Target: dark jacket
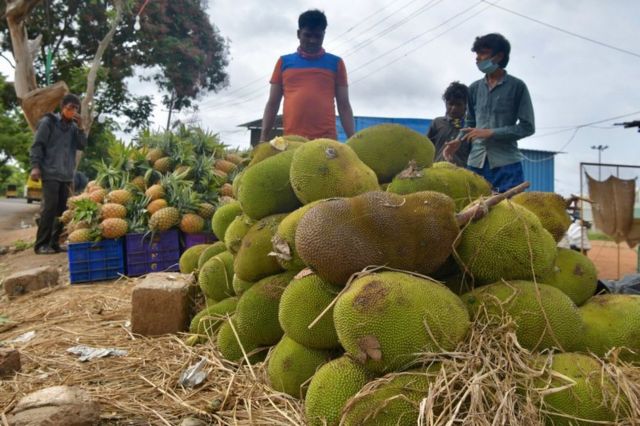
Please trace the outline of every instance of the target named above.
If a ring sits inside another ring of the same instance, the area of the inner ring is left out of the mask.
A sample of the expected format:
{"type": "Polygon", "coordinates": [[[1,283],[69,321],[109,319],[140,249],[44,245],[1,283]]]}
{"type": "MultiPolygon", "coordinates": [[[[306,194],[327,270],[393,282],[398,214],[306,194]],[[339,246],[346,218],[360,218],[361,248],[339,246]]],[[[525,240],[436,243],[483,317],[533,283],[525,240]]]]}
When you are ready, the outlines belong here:
{"type": "Polygon", "coordinates": [[[87,138],[84,132],[79,129],[75,123],[62,121],[59,115],[48,113],[39,121],[33,144],[30,150],[30,160],[32,168],[37,167],[41,169],[42,180],[54,180],[62,182],[71,182],[74,177],[76,151],[85,149],[87,142],[87,138]]]}

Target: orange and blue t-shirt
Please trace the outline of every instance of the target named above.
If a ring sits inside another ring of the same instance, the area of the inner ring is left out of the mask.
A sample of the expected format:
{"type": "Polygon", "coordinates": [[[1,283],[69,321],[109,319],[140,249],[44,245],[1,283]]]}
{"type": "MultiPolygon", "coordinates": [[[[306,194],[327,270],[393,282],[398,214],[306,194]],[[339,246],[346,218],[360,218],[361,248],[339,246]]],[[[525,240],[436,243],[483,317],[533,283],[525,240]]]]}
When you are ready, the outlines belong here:
{"type": "Polygon", "coordinates": [[[284,98],[283,115],[284,134],[300,135],[310,139],[323,138],[337,139],[334,98],[337,86],[347,86],[347,77],[346,68],[341,58],[333,54],[325,53],[319,57],[304,58],[298,52],[281,56],[276,64],[270,83],[282,85],[284,98]]]}

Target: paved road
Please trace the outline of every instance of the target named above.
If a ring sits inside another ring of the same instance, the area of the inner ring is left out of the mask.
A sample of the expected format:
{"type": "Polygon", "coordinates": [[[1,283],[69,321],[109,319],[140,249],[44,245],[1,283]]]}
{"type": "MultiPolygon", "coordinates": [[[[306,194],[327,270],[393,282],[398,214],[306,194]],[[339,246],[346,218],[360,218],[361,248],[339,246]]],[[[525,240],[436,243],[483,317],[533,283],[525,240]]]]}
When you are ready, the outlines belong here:
{"type": "Polygon", "coordinates": [[[26,199],[12,199],[0,198],[0,230],[13,230],[30,225],[34,225],[34,215],[40,210],[40,205],[38,202],[31,204],[27,203],[26,199]]]}

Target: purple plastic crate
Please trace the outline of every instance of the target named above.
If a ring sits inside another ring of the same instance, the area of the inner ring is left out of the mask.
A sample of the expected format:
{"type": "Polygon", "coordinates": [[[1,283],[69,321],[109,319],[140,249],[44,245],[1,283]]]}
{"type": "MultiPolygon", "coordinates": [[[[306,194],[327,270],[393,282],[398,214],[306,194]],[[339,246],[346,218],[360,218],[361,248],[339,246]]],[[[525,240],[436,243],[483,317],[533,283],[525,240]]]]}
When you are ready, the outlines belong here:
{"type": "Polygon", "coordinates": [[[217,240],[216,236],[212,233],[196,233],[190,234],[182,233],[183,241],[183,251],[195,245],[202,244],[210,244],[216,242],[217,240]]]}
{"type": "Polygon", "coordinates": [[[103,240],[99,242],[73,243],[68,245],[68,249],[69,271],[71,284],[96,281],[115,279],[124,274],[124,259],[123,238],[113,240],[103,240]]]}
{"type": "Polygon", "coordinates": [[[128,276],[138,276],[153,272],[172,271],[179,271],[180,248],[179,235],[178,230],[172,229],[172,230],[157,233],[151,237],[151,233],[143,234],[127,234],[125,238],[126,254],[126,271],[128,276]]]}

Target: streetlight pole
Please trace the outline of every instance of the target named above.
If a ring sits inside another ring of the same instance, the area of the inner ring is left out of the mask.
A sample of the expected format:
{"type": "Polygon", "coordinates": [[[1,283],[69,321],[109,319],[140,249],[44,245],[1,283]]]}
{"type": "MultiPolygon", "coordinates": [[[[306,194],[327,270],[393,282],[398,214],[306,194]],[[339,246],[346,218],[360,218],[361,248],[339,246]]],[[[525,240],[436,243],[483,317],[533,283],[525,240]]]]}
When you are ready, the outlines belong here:
{"type": "Polygon", "coordinates": [[[591,146],[591,149],[598,150],[598,168],[599,166],[598,173],[598,180],[601,181],[601,159],[602,151],[603,151],[609,148],[608,145],[597,145],[591,146]]]}

